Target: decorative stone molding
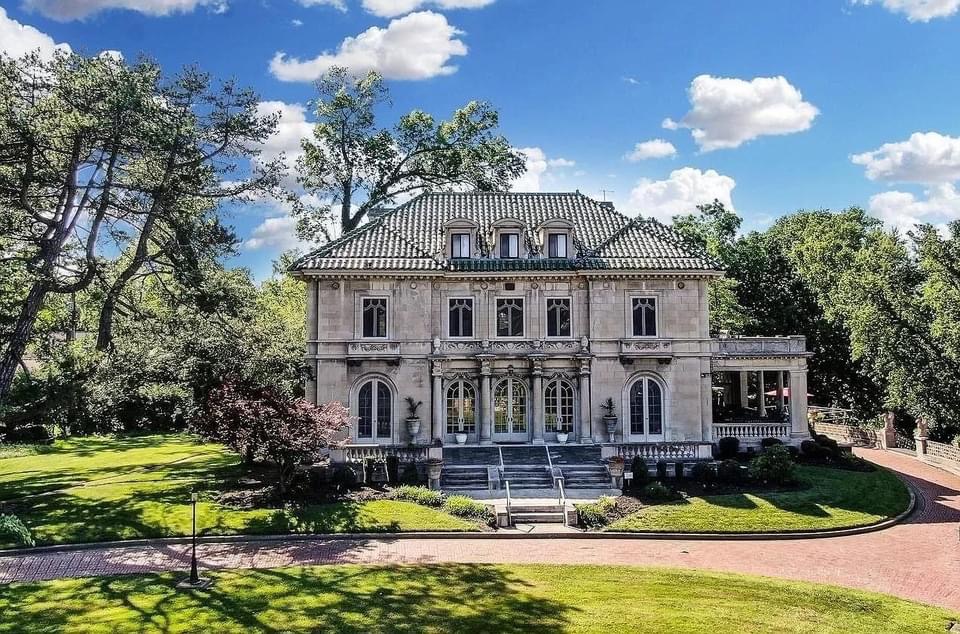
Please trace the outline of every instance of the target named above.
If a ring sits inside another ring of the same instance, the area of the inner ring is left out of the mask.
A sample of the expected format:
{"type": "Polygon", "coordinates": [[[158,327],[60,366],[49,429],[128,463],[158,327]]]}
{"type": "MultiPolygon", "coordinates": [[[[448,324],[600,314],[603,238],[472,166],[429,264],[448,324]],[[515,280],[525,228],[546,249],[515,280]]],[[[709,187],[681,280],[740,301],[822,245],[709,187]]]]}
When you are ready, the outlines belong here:
{"type": "Polygon", "coordinates": [[[620,354],[655,353],[662,353],[665,351],[670,351],[672,347],[672,343],[667,340],[620,340],[620,354]]]}
{"type": "Polygon", "coordinates": [[[400,353],[400,344],[395,342],[348,342],[347,352],[349,356],[398,356],[400,353]]]}

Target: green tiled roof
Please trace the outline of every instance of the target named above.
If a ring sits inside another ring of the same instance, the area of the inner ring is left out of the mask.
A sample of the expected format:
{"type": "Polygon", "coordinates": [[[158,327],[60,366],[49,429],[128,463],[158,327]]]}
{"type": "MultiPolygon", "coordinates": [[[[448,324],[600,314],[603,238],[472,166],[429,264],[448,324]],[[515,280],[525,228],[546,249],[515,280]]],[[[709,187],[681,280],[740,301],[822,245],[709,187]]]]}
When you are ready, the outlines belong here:
{"type": "Polygon", "coordinates": [[[608,204],[601,203],[578,193],[432,193],[424,194],[376,218],[359,228],[301,258],[292,269],[301,271],[322,270],[435,271],[480,272],[558,270],[677,270],[706,271],[719,270],[719,265],[697,247],[688,243],[672,229],[652,219],[629,219],[608,204]],[[496,259],[489,256],[493,249],[494,223],[508,219],[518,220],[523,226],[523,239],[532,256],[518,259],[496,259]],[[538,229],[545,222],[558,219],[572,222],[574,238],[572,259],[543,258],[538,229]],[[447,255],[445,225],[454,220],[468,220],[479,226],[474,252],[481,257],[452,260],[447,255]]]}

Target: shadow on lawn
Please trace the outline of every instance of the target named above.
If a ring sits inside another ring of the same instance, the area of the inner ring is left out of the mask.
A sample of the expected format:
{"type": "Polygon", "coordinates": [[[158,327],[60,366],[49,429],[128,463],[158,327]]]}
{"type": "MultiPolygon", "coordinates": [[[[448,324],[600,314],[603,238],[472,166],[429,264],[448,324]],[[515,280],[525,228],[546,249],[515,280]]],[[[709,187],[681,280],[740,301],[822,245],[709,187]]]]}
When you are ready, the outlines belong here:
{"type": "Polygon", "coordinates": [[[61,629],[84,624],[90,609],[99,608],[104,620],[98,625],[119,630],[265,631],[353,632],[438,631],[463,632],[550,633],[563,631],[575,606],[546,597],[527,582],[499,567],[476,565],[435,565],[427,566],[372,567],[360,566],[294,568],[213,573],[215,584],[207,590],[178,592],[172,588],[177,577],[172,575],[75,580],[65,587],[21,583],[6,590],[6,616],[12,617],[7,623],[30,623],[42,629],[61,629]]]}

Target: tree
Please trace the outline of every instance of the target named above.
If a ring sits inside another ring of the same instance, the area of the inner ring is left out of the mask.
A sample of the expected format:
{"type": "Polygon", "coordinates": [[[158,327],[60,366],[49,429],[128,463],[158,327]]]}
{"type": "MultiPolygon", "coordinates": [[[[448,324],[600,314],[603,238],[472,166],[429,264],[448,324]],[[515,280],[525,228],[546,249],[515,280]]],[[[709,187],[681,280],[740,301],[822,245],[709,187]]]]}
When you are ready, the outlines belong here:
{"type": "Polygon", "coordinates": [[[329,222],[336,222],[344,233],[358,227],[372,210],[395,203],[400,198],[431,189],[467,188],[484,191],[506,190],[512,180],[526,171],[523,156],[512,148],[504,137],[495,134],[499,121],[498,113],[486,103],[473,101],[454,112],[450,120],[438,122],[429,114],[416,109],[403,116],[392,130],[376,127],[375,109],[389,99],[381,76],[374,72],[355,80],[346,69],[334,67],[317,82],[316,122],[312,140],[303,140],[304,154],[297,164],[298,180],[307,193],[324,202],[317,208],[297,203],[294,208],[301,237],[310,240],[330,239],[329,222]]]}
{"type": "Polygon", "coordinates": [[[279,165],[267,163],[235,186],[223,187],[221,177],[238,169],[238,163],[256,154],[255,146],[272,134],[277,118],[256,116],[257,95],[228,83],[213,89],[209,77],[189,68],[168,82],[156,64],[143,60],[132,65],[106,55],[92,58],[61,54],[45,62],[35,55],[17,60],[0,58],[0,208],[4,215],[3,226],[13,228],[2,261],[29,278],[0,359],[0,403],[6,396],[15,371],[22,358],[45,300],[52,295],[72,295],[89,287],[98,278],[105,280],[106,291],[100,321],[100,348],[108,348],[115,304],[123,287],[147,266],[151,275],[162,269],[180,270],[207,247],[220,248],[230,239],[207,214],[218,200],[272,185],[279,165]],[[104,261],[115,248],[126,251],[126,260],[111,279],[104,278],[104,261]]]}
{"type": "Polygon", "coordinates": [[[281,499],[285,498],[298,466],[317,458],[319,451],[347,426],[349,421],[347,409],[339,402],[316,406],[302,398],[290,396],[270,387],[257,387],[230,382],[215,392],[214,399],[217,405],[209,411],[211,435],[241,454],[259,460],[269,460],[278,466],[278,489],[281,499]]]}

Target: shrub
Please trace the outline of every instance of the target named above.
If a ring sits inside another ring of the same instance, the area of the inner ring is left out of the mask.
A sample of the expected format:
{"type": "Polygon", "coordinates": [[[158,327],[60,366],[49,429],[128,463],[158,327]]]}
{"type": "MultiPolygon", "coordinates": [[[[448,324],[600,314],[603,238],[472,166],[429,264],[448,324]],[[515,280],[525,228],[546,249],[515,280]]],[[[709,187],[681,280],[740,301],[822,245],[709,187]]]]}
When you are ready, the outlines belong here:
{"type": "Polygon", "coordinates": [[[19,546],[31,547],[35,546],[35,542],[29,529],[24,525],[20,519],[13,515],[5,514],[0,514],[0,544],[5,543],[12,543],[19,546]]]}
{"type": "Polygon", "coordinates": [[[393,499],[409,501],[426,506],[439,507],[444,504],[444,497],[442,493],[422,486],[401,485],[393,490],[393,499]]]}
{"type": "Polygon", "coordinates": [[[447,498],[442,505],[442,509],[449,514],[460,517],[484,522],[492,525],[495,521],[495,517],[491,508],[487,505],[462,495],[454,495],[447,498]]]}
{"type": "Polygon", "coordinates": [[[53,440],[47,428],[42,425],[36,424],[20,426],[8,431],[3,437],[3,441],[7,443],[28,444],[35,444],[46,443],[53,440]]]}
{"type": "Polygon", "coordinates": [[[696,462],[691,469],[691,477],[697,482],[701,484],[705,487],[712,485],[716,481],[717,475],[716,467],[712,464],[707,462],[696,462]]]}
{"type": "Polygon", "coordinates": [[[761,440],[761,447],[766,449],[773,446],[779,446],[784,444],[779,438],[772,437],[768,437],[761,440]]]}
{"type": "Polygon", "coordinates": [[[815,435],[815,440],[818,445],[823,448],[828,456],[834,458],[840,458],[842,453],[837,441],[822,434],[815,435]]]}
{"type": "Polygon", "coordinates": [[[357,475],[353,468],[348,465],[339,465],[334,471],[331,478],[331,482],[339,490],[352,489],[357,486],[357,475]]]}
{"type": "Polygon", "coordinates": [[[363,458],[363,469],[364,483],[369,486],[373,482],[374,466],[374,458],[363,458]]]}
{"type": "Polygon", "coordinates": [[[394,455],[388,455],[385,459],[386,473],[388,482],[392,484],[399,482],[399,458],[394,455]]]}
{"type": "Polygon", "coordinates": [[[722,459],[726,459],[735,458],[739,451],[739,440],[734,437],[724,437],[719,439],[717,444],[719,456],[722,459]]]}
{"type": "Polygon", "coordinates": [[[788,451],[783,447],[774,446],[751,460],[749,467],[749,472],[752,478],[762,482],[768,482],[776,484],[786,484],[794,481],[795,466],[788,451]]]}
{"type": "Polygon", "coordinates": [[[793,461],[797,461],[800,456],[800,450],[796,446],[792,445],[784,445],[785,448],[793,461]]]}
{"type": "Polygon", "coordinates": [[[665,501],[674,499],[676,495],[673,491],[661,483],[659,482],[653,482],[644,487],[642,493],[643,497],[650,500],[659,501],[665,501]]]}
{"type": "Polygon", "coordinates": [[[803,456],[810,459],[815,459],[822,458],[826,452],[825,452],[823,448],[813,440],[803,440],[800,445],[800,451],[803,456]]]}
{"type": "Polygon", "coordinates": [[[577,504],[576,507],[578,511],[579,521],[582,526],[589,528],[595,528],[603,526],[609,523],[610,515],[616,507],[616,503],[615,499],[609,496],[601,496],[596,502],[577,504]]]}
{"type": "Polygon", "coordinates": [[[679,461],[674,464],[675,470],[675,478],[678,480],[682,480],[684,477],[684,463],[679,461]]]}
{"type": "Polygon", "coordinates": [[[631,462],[631,470],[633,474],[632,487],[635,489],[639,489],[649,482],[650,479],[646,461],[642,458],[636,455],[631,462]]]}
{"type": "Polygon", "coordinates": [[[404,468],[400,477],[400,481],[408,485],[417,485],[420,481],[420,476],[415,463],[410,462],[405,464],[404,468]]]}
{"type": "Polygon", "coordinates": [[[740,463],[735,460],[729,459],[719,463],[716,468],[717,478],[721,483],[730,484],[734,484],[738,483],[742,480],[743,474],[740,463]]]}
{"type": "Polygon", "coordinates": [[[664,460],[659,460],[656,465],[657,479],[661,481],[666,480],[667,476],[667,464],[664,460]]]}

